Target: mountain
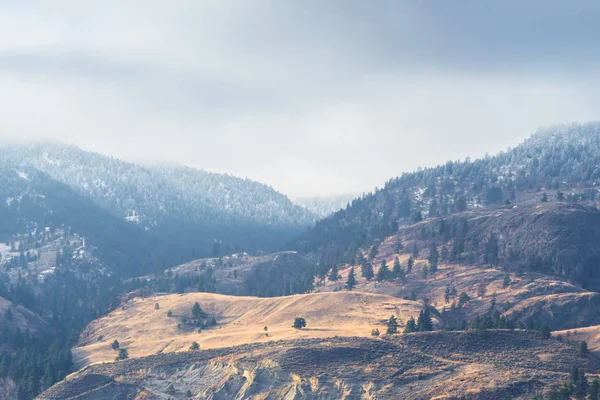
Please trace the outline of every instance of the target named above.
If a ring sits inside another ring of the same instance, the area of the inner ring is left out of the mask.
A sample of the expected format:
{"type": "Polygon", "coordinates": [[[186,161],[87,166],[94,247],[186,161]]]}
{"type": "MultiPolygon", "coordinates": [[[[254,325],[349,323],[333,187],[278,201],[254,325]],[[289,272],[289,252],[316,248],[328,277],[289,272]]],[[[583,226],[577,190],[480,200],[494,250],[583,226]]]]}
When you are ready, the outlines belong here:
{"type": "Polygon", "coordinates": [[[348,194],[343,194],[328,196],[304,197],[293,198],[294,202],[302,206],[311,212],[317,215],[321,218],[325,218],[331,214],[345,208],[351,201],[357,197],[357,194],[346,193],[348,194]]]}
{"type": "Polygon", "coordinates": [[[265,185],[246,179],[242,179],[223,174],[216,174],[176,165],[141,166],[61,144],[44,143],[27,145],[8,145],[0,148],[0,155],[5,163],[20,171],[27,169],[40,172],[65,185],[112,215],[148,230],[159,231],[158,237],[168,237],[171,242],[179,242],[188,252],[184,256],[190,259],[211,254],[215,242],[223,245],[223,252],[236,247],[251,251],[276,249],[294,234],[316,222],[316,216],[292,202],[285,196],[265,185]]]}
{"type": "Polygon", "coordinates": [[[399,227],[414,225],[425,218],[443,217],[467,211],[492,210],[507,205],[537,204],[545,197],[552,202],[585,203],[593,204],[597,196],[600,179],[600,122],[587,124],[563,126],[540,131],[533,135],[518,146],[494,156],[487,156],[482,159],[448,162],[444,165],[403,174],[388,181],[384,187],[353,201],[350,206],[318,222],[315,227],[300,235],[291,243],[292,247],[304,253],[311,253],[324,267],[351,262],[361,248],[367,248],[398,232],[399,227]]]}

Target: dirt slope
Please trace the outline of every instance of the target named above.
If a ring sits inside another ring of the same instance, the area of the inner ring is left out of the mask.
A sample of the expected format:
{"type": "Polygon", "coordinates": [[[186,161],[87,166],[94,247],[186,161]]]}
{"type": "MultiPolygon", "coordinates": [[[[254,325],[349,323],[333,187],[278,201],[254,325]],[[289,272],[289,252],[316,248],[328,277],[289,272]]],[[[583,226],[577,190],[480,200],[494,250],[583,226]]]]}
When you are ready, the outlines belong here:
{"type": "Polygon", "coordinates": [[[372,328],[377,328],[383,333],[386,327],[385,322],[392,315],[396,316],[402,327],[410,316],[416,317],[422,308],[420,303],[394,298],[389,296],[356,292],[338,292],[288,296],[275,298],[240,297],[203,293],[193,293],[132,299],[115,311],[104,317],[91,323],[82,334],[78,347],[73,350],[74,358],[79,366],[97,362],[114,361],[117,352],[109,347],[115,339],[128,349],[130,357],[138,357],[161,353],[187,350],[193,341],[200,344],[201,349],[218,348],[266,341],[303,338],[323,338],[337,336],[370,336],[372,328]],[[193,303],[197,301],[209,316],[215,316],[218,325],[198,333],[197,329],[182,323],[182,317],[190,318],[193,303]],[[295,317],[304,317],[308,323],[306,329],[296,330],[291,327],[295,317]],[[267,337],[264,330],[264,326],[268,327],[267,337]],[[158,302],[160,310],[154,309],[158,302]],[[172,317],[166,316],[170,309],[172,317]]]}

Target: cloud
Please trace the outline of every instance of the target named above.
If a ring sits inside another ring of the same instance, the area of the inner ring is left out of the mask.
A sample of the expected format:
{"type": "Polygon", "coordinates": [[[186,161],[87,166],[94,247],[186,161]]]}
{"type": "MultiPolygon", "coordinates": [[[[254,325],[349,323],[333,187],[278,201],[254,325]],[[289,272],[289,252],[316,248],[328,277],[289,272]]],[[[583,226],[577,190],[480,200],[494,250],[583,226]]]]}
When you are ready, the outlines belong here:
{"type": "Polygon", "coordinates": [[[171,160],[214,171],[225,171],[263,181],[291,195],[342,193],[368,190],[401,172],[451,159],[482,155],[515,144],[540,125],[596,119],[600,98],[594,89],[600,53],[594,51],[600,35],[596,22],[600,5],[592,1],[431,2],[399,2],[329,1],[212,0],[79,2],[58,0],[11,2],[0,0],[0,134],[6,137],[51,137],[120,157],[137,160],[171,160]]]}

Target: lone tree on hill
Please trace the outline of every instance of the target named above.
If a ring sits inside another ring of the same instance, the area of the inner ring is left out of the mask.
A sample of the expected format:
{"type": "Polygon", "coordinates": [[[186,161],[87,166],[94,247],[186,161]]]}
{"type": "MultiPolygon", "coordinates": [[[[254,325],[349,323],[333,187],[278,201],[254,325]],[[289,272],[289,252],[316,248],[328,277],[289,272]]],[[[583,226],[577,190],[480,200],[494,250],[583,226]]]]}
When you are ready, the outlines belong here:
{"type": "Polygon", "coordinates": [[[115,360],[117,361],[122,360],[124,360],[128,358],[128,350],[124,348],[120,349],[118,354],[115,360]]]}
{"type": "Polygon", "coordinates": [[[200,319],[204,317],[205,315],[204,311],[201,308],[198,302],[195,302],[192,308],[192,315],[194,319],[200,319]]]}
{"type": "Polygon", "coordinates": [[[399,325],[396,318],[392,315],[389,319],[387,323],[387,334],[395,334],[397,333],[398,325],[399,325]]]}
{"type": "Polygon", "coordinates": [[[354,267],[352,267],[348,275],[347,281],[345,285],[346,289],[349,290],[353,290],[356,285],[356,281],[354,267]]]}
{"type": "Polygon", "coordinates": [[[111,345],[111,347],[114,351],[115,350],[119,349],[120,345],[118,341],[119,340],[114,340],[111,345]]]}
{"type": "Polygon", "coordinates": [[[407,321],[405,326],[404,333],[410,333],[417,332],[418,330],[415,320],[412,316],[411,316],[408,321],[407,321]]]}
{"type": "Polygon", "coordinates": [[[155,310],[159,310],[160,308],[160,307],[159,303],[155,303],[155,310]]]}
{"type": "Polygon", "coordinates": [[[194,341],[195,342],[191,342],[193,343],[191,344],[189,349],[192,351],[198,350],[200,347],[198,343],[194,341]]]}
{"type": "Polygon", "coordinates": [[[292,326],[294,328],[299,330],[305,327],[306,327],[306,322],[304,318],[300,317],[296,317],[292,326]]]}

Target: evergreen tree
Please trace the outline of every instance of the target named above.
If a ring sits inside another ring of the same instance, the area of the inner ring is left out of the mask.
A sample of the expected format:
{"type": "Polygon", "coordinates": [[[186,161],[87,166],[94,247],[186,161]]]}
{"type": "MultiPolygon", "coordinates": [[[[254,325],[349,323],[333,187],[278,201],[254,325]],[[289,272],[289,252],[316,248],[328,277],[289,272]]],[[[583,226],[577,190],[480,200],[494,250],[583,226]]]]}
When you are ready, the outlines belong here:
{"type": "Polygon", "coordinates": [[[378,252],[379,245],[380,244],[376,243],[370,248],[369,258],[371,261],[377,256],[378,252]]]}
{"type": "Polygon", "coordinates": [[[445,243],[444,243],[442,247],[441,254],[441,259],[444,261],[448,261],[449,257],[449,251],[445,243]]]}
{"type": "Polygon", "coordinates": [[[373,336],[378,337],[380,334],[379,330],[376,328],[371,331],[371,336],[373,336]]]}
{"type": "Polygon", "coordinates": [[[205,315],[204,311],[203,311],[198,302],[195,302],[192,308],[192,315],[194,319],[198,320],[204,317],[205,315]]]}
{"type": "Polygon", "coordinates": [[[395,248],[395,253],[398,254],[402,251],[404,247],[402,239],[400,236],[398,236],[396,241],[395,248]]]}
{"type": "Polygon", "coordinates": [[[351,291],[352,290],[355,288],[357,282],[356,281],[354,269],[354,267],[352,267],[349,272],[347,280],[345,285],[346,289],[351,291]]]}
{"type": "Polygon", "coordinates": [[[407,321],[405,326],[404,333],[410,333],[417,332],[418,330],[417,325],[414,318],[411,316],[408,321],[407,321]]]}
{"type": "Polygon", "coordinates": [[[383,259],[380,267],[377,273],[376,280],[380,282],[386,280],[388,280],[390,276],[390,272],[385,261],[383,259]]]}
{"type": "Polygon", "coordinates": [[[412,255],[408,260],[407,265],[407,275],[410,275],[412,271],[414,264],[414,259],[412,255]]]}
{"type": "Polygon", "coordinates": [[[365,261],[361,266],[361,276],[368,280],[369,280],[373,279],[374,275],[374,271],[373,270],[372,265],[369,261],[365,261]]]}
{"type": "Polygon", "coordinates": [[[192,351],[198,350],[200,347],[198,343],[194,341],[190,346],[189,350],[192,351]]]}
{"type": "Polygon", "coordinates": [[[415,259],[418,259],[419,254],[419,250],[416,241],[413,245],[412,253],[412,257],[415,259]]]}
{"type": "Polygon", "coordinates": [[[419,314],[417,321],[417,328],[419,332],[433,331],[433,325],[431,315],[428,307],[426,307],[424,311],[423,309],[419,314]]]}
{"type": "Polygon", "coordinates": [[[558,191],[556,197],[557,197],[557,201],[559,202],[563,202],[565,200],[564,193],[560,191],[558,191]]]}
{"type": "Polygon", "coordinates": [[[128,358],[129,357],[128,352],[128,350],[124,348],[120,349],[118,354],[115,360],[117,361],[122,360],[124,360],[128,358]]]}
{"type": "Polygon", "coordinates": [[[336,264],[334,264],[332,268],[328,277],[329,281],[330,281],[334,282],[339,280],[340,278],[339,271],[338,273],[338,268],[336,264]]]}
{"type": "Polygon", "coordinates": [[[392,315],[389,319],[387,323],[387,334],[395,334],[397,333],[398,325],[397,319],[392,315]]]}
{"type": "Polygon", "coordinates": [[[155,310],[159,310],[160,308],[159,303],[155,303],[155,310]]]}
{"type": "Polygon", "coordinates": [[[396,256],[394,260],[393,268],[392,271],[392,275],[394,278],[398,278],[400,276],[401,268],[402,270],[401,265],[399,261],[399,258],[396,256]]]}
{"type": "Polygon", "coordinates": [[[543,203],[548,202],[548,197],[546,192],[543,192],[541,199],[542,204],[543,203]]]}
{"type": "Polygon", "coordinates": [[[191,398],[192,396],[191,390],[188,389],[186,392],[186,397],[191,398]]]}
{"type": "Polygon", "coordinates": [[[459,297],[458,307],[459,309],[463,307],[466,303],[470,302],[471,299],[469,295],[465,292],[461,292],[460,296],[459,297]]]}
{"type": "Polygon", "coordinates": [[[304,318],[300,317],[296,317],[292,326],[293,328],[298,329],[298,330],[303,328],[306,327],[306,322],[304,318]]]}
{"type": "Polygon", "coordinates": [[[586,341],[581,341],[579,345],[579,356],[581,357],[585,357],[588,353],[588,346],[586,341]]]}
{"type": "Polygon", "coordinates": [[[115,350],[119,349],[120,345],[118,341],[119,340],[114,340],[111,345],[111,347],[114,351],[115,350]]]}

